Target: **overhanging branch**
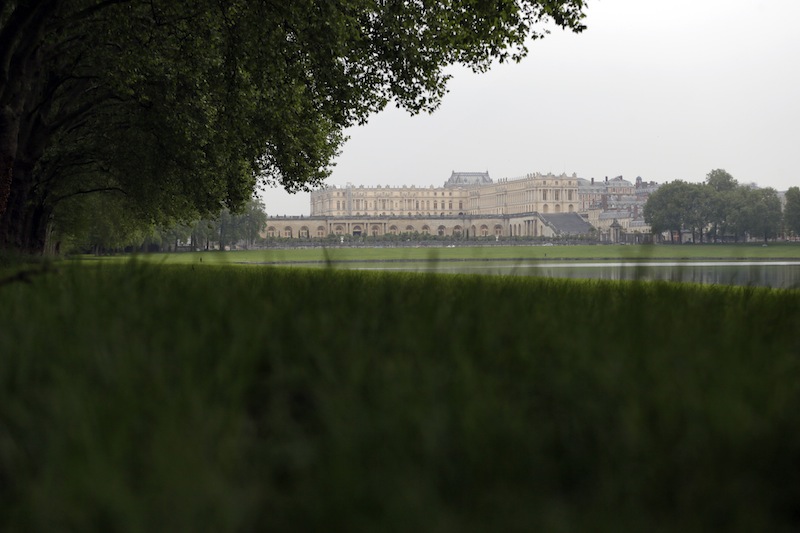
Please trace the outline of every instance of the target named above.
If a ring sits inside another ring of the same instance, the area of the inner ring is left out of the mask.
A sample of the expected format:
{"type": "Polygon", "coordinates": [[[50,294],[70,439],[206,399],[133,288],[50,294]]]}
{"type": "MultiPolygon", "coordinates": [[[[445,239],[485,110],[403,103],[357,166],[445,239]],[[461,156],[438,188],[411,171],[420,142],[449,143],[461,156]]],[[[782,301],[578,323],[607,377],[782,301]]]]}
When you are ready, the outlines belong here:
{"type": "Polygon", "coordinates": [[[127,192],[119,187],[99,187],[101,188],[86,189],[78,190],[68,194],[63,195],[56,197],[53,201],[53,205],[54,205],[66,199],[78,196],[89,194],[99,193],[104,192],[117,192],[127,196],[127,192]]]}

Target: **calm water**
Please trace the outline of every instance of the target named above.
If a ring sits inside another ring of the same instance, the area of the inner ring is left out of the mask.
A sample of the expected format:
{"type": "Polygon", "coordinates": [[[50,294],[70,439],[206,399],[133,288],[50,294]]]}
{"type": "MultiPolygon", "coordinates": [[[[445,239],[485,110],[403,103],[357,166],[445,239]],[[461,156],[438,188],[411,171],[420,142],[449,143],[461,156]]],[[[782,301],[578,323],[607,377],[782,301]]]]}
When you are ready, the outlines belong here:
{"type": "Polygon", "coordinates": [[[763,286],[777,288],[800,288],[800,262],[666,262],[630,263],[587,262],[491,263],[484,264],[443,262],[433,263],[411,263],[402,266],[395,264],[383,267],[370,267],[370,269],[454,273],[471,273],[589,279],[626,280],[658,280],[695,283],[751,286],[763,286]]]}

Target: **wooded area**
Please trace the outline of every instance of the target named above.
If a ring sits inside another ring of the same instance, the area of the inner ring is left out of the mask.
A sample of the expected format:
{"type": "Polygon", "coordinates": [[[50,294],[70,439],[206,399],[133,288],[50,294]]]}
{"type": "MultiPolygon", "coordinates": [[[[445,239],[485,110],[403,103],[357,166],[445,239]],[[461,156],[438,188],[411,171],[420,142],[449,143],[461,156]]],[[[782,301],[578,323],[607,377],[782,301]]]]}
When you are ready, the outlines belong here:
{"type": "Polygon", "coordinates": [[[793,187],[786,192],[786,214],[782,212],[781,203],[776,190],[771,188],[760,188],[739,183],[726,170],[716,169],[709,172],[704,183],[698,184],[677,180],[663,185],[649,197],[644,207],[645,220],[650,224],[654,234],[669,231],[671,235],[682,230],[689,230],[698,242],[723,240],[738,241],[747,236],[767,240],[783,233],[800,234],[800,189],[793,187]]]}
{"type": "Polygon", "coordinates": [[[86,211],[114,210],[132,223],[163,224],[200,218],[226,207],[235,210],[243,206],[259,183],[301,190],[320,184],[330,172],[330,163],[343,141],[342,130],[392,103],[414,112],[433,111],[446,91],[446,66],[460,63],[482,72],[494,61],[518,60],[527,53],[526,42],[544,36],[552,26],[582,31],[584,0],[501,1],[497,2],[364,0],[270,2],[241,0],[180,2],[167,0],[13,0],[0,7],[0,247],[40,253],[86,211]]]}

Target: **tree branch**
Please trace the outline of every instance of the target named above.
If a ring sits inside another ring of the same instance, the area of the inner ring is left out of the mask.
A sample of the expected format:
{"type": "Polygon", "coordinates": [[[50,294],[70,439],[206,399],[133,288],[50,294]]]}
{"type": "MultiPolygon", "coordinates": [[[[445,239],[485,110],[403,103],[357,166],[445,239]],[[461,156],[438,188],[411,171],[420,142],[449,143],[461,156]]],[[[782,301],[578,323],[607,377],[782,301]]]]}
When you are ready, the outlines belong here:
{"type": "Polygon", "coordinates": [[[89,189],[74,191],[74,192],[56,197],[53,201],[53,206],[63,200],[77,196],[96,193],[103,192],[117,192],[127,196],[128,193],[123,189],[119,187],[101,187],[97,188],[89,189]]]}
{"type": "Polygon", "coordinates": [[[49,16],[56,8],[57,3],[52,0],[42,0],[38,2],[24,2],[22,6],[17,7],[11,14],[8,21],[0,31],[0,87],[5,86],[9,79],[12,59],[16,54],[19,42],[25,34],[34,35],[40,32],[49,16]]]}
{"type": "Polygon", "coordinates": [[[104,0],[75,13],[72,15],[64,19],[64,25],[69,25],[91,17],[96,13],[113,6],[121,4],[129,3],[133,0],[104,0]]]}

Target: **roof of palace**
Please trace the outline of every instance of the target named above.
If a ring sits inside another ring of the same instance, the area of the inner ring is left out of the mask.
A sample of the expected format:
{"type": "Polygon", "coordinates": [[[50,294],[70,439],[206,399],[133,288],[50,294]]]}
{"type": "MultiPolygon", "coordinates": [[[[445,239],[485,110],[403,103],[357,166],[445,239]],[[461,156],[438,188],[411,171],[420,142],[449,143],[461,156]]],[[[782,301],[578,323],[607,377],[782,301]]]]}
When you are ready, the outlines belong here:
{"type": "Polygon", "coordinates": [[[545,214],[540,213],[540,217],[553,227],[559,235],[578,235],[587,234],[591,231],[592,227],[585,219],[575,212],[571,213],[545,214]]]}
{"type": "Polygon", "coordinates": [[[489,184],[494,183],[490,177],[488,172],[457,172],[453,171],[449,179],[445,183],[445,187],[481,184],[489,184]]]}
{"type": "Polygon", "coordinates": [[[621,176],[617,176],[617,177],[605,180],[599,179],[592,181],[588,179],[582,178],[577,179],[578,186],[582,188],[587,188],[594,187],[600,189],[612,186],[621,187],[635,187],[632,183],[626,180],[621,176]]]}

